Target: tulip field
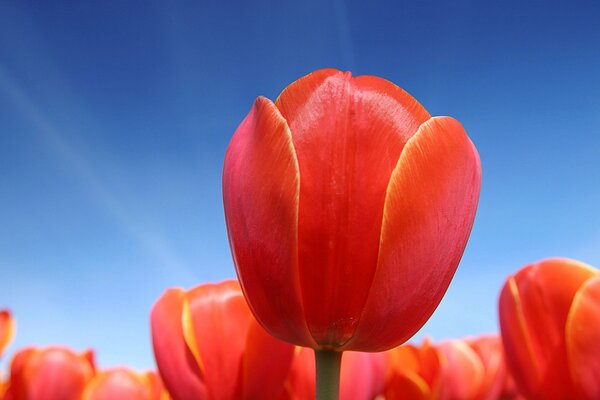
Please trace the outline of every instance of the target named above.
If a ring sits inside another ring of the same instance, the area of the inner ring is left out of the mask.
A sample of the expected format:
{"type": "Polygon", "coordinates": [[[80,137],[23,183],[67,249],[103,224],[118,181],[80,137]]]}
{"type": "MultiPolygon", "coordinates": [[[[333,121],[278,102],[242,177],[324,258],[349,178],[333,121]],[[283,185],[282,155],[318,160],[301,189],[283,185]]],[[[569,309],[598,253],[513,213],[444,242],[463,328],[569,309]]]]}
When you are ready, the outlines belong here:
{"type": "Polygon", "coordinates": [[[306,0],[300,1],[134,1],[103,2],[0,0],[0,400],[600,400],[600,2],[527,2],[306,0]]]}
{"type": "MultiPolygon", "coordinates": [[[[481,167],[478,153],[459,122],[449,117],[432,117],[413,97],[389,81],[373,76],[357,76],[325,68],[301,78],[287,87],[274,103],[260,96],[234,134],[226,154],[223,175],[223,202],[232,254],[239,278],[185,289],[168,288],[148,312],[156,370],[139,372],[126,367],[103,369],[96,367],[93,350],[80,353],[63,346],[21,348],[15,353],[0,383],[1,400],[191,400],[195,399],[350,400],[436,399],[479,400],[506,399],[600,399],[600,282],[597,269],[572,259],[550,258],[525,266],[507,278],[497,303],[501,334],[404,344],[422,327],[442,299],[461,259],[475,216],[481,184],[481,167]]],[[[9,310],[0,311],[0,354],[10,343],[17,323],[9,310]]]]}

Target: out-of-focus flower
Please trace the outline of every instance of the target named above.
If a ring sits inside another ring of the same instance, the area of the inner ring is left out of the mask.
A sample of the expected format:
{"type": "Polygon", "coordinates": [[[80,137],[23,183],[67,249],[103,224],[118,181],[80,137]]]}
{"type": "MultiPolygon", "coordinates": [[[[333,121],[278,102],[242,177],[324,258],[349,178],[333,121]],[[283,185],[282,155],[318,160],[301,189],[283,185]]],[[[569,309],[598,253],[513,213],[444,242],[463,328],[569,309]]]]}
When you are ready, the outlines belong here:
{"type": "Polygon", "coordinates": [[[492,400],[511,395],[507,386],[508,381],[503,353],[502,343],[499,337],[490,335],[461,340],[459,339],[443,341],[438,346],[444,357],[443,390],[442,398],[446,400],[492,400]]]}
{"type": "Polygon", "coordinates": [[[159,372],[166,388],[174,400],[186,400],[209,399],[213,400],[254,399],[278,399],[283,391],[284,383],[292,362],[294,347],[271,336],[255,321],[236,281],[225,281],[218,284],[205,284],[187,291],[180,289],[168,289],[152,308],[151,319],[152,341],[159,372]]]}
{"type": "Polygon", "coordinates": [[[389,365],[383,397],[388,400],[396,399],[401,400],[421,400],[440,399],[442,391],[443,369],[443,357],[439,350],[426,338],[421,346],[407,344],[393,349],[388,352],[389,358],[389,365]]]}
{"type": "Polygon", "coordinates": [[[15,331],[15,322],[13,316],[9,310],[0,310],[0,358],[4,351],[13,339],[15,331]]]}
{"type": "Polygon", "coordinates": [[[158,375],[154,372],[138,373],[125,368],[116,368],[99,372],[95,376],[87,385],[82,396],[81,400],[168,400],[168,395],[164,389],[161,381],[158,375]]]}
{"type": "Polygon", "coordinates": [[[520,393],[529,399],[600,399],[600,309],[600,278],[597,270],[586,264],[573,260],[556,258],[543,260],[527,266],[508,278],[501,292],[499,301],[500,323],[509,371],[513,376],[520,393]]]}
{"type": "MultiPolygon", "coordinates": [[[[340,400],[371,400],[382,391],[385,383],[385,375],[387,367],[387,353],[374,353],[344,352],[342,360],[340,386],[340,400]]],[[[280,400],[313,400],[315,396],[315,356],[313,351],[307,348],[297,347],[293,363],[285,387],[285,393],[280,400]]]]}
{"type": "Polygon", "coordinates": [[[433,117],[411,96],[391,82],[372,76],[353,76],[333,69],[325,69],[311,73],[288,86],[274,102],[260,96],[234,134],[226,154],[223,175],[224,205],[231,248],[239,277],[252,311],[263,326],[275,336],[297,345],[327,350],[383,351],[406,341],[422,326],[438,305],[454,274],[469,236],[479,197],[481,173],[477,152],[459,122],[449,117],[433,117]]]}
{"type": "Polygon", "coordinates": [[[19,351],[11,361],[9,386],[4,399],[11,400],[79,400],[87,383],[92,379],[95,369],[92,352],[88,351],[81,354],[77,354],[69,349],[61,347],[50,347],[46,348],[27,348],[19,351]]]}
{"type": "Polygon", "coordinates": [[[390,361],[384,393],[384,399],[431,400],[495,400],[503,396],[512,397],[507,387],[507,376],[503,358],[501,343],[497,336],[484,336],[475,338],[446,340],[434,345],[427,339],[419,346],[408,344],[388,351],[390,361]]]}

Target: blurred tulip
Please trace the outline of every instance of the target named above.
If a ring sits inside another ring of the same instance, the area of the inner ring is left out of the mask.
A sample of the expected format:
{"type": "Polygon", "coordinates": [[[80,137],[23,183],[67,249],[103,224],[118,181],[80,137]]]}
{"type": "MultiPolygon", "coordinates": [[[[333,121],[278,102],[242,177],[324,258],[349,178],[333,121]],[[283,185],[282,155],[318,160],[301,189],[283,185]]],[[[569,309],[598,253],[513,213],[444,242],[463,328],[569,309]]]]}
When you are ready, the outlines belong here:
{"type": "Polygon", "coordinates": [[[432,400],[441,398],[442,388],[444,357],[434,345],[426,338],[421,346],[407,344],[393,349],[388,352],[390,360],[383,397],[388,400],[432,400]]]}
{"type": "Polygon", "coordinates": [[[545,259],[527,266],[508,278],[501,292],[499,301],[500,323],[508,367],[513,376],[519,392],[529,399],[600,399],[600,304],[600,280],[597,269],[571,259],[545,259]]]}
{"type": "Polygon", "coordinates": [[[10,382],[4,399],[11,400],[79,400],[86,385],[94,375],[95,369],[92,352],[88,351],[81,354],[77,354],[67,348],[57,347],[39,348],[29,348],[19,351],[14,357],[11,363],[10,382]]]}
{"type": "Polygon", "coordinates": [[[166,388],[174,400],[188,400],[278,399],[283,391],[283,386],[292,361],[294,347],[270,336],[254,319],[236,281],[225,281],[218,284],[205,284],[187,291],[180,289],[168,289],[154,306],[151,315],[152,342],[159,371],[166,388]]]}
{"type": "MultiPolygon", "coordinates": [[[[343,356],[341,369],[340,400],[373,400],[377,394],[382,392],[385,382],[385,374],[388,362],[386,353],[371,353],[345,352],[343,356]]],[[[313,400],[315,396],[315,357],[313,352],[307,348],[297,347],[291,370],[287,380],[285,393],[280,400],[313,400]]]]}
{"type": "Polygon", "coordinates": [[[381,351],[396,346],[411,337],[431,315],[448,287],[464,250],[474,218],[480,189],[480,162],[475,148],[458,122],[450,117],[431,117],[415,99],[394,84],[374,76],[355,76],[332,69],[324,69],[311,73],[288,86],[274,102],[260,96],[233,136],[225,157],[223,176],[224,205],[231,248],[242,287],[252,310],[262,325],[275,336],[298,345],[327,350],[381,351]]]}
{"type": "Polygon", "coordinates": [[[4,351],[8,346],[12,340],[14,336],[15,328],[15,322],[10,311],[8,310],[0,310],[0,358],[4,351]]]}
{"type": "Polygon", "coordinates": [[[439,348],[444,356],[443,400],[495,400],[509,394],[506,387],[508,378],[505,365],[501,340],[498,336],[482,336],[475,338],[460,340],[448,340],[440,343],[439,348]]]}
{"type": "Polygon", "coordinates": [[[137,373],[125,368],[117,368],[100,372],[87,384],[81,400],[168,400],[168,394],[164,390],[161,381],[157,374],[153,372],[137,373]]]}

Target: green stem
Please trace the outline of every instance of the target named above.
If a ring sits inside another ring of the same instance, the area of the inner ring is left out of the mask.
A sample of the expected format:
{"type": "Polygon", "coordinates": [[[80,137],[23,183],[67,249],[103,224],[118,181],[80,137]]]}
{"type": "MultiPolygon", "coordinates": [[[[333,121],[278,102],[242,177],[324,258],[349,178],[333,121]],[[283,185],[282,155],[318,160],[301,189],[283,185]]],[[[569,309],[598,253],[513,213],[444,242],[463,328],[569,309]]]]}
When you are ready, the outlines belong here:
{"type": "Polygon", "coordinates": [[[341,367],[342,352],[338,352],[330,350],[315,350],[316,374],[316,400],[339,400],[340,369],[341,367]]]}

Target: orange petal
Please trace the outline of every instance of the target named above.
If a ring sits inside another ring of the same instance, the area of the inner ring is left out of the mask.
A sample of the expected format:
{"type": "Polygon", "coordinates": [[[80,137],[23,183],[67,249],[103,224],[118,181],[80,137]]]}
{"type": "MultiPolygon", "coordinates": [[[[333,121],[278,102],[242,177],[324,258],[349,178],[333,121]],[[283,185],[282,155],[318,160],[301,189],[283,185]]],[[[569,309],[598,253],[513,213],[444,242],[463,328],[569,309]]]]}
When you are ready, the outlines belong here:
{"type": "Polygon", "coordinates": [[[292,364],[285,386],[287,396],[283,398],[294,400],[309,400],[314,398],[316,389],[315,382],[315,363],[314,352],[312,349],[304,347],[296,347],[292,364]]]}
{"type": "Polygon", "coordinates": [[[432,314],[446,291],[461,258],[473,223],[479,195],[481,178],[480,162],[476,150],[459,123],[450,117],[435,117],[424,123],[406,145],[394,171],[387,189],[377,269],[372,285],[369,298],[364,308],[359,326],[353,338],[344,348],[349,350],[376,351],[388,349],[405,341],[417,332],[432,314]]]}
{"type": "Polygon", "coordinates": [[[157,400],[153,395],[153,388],[149,383],[144,376],[124,368],[120,368],[100,372],[88,383],[81,400],[157,400]]]}
{"type": "Polygon", "coordinates": [[[239,375],[242,367],[242,358],[246,343],[246,336],[252,317],[241,291],[239,285],[236,281],[231,280],[215,284],[204,284],[191,289],[186,295],[185,300],[188,305],[184,307],[183,317],[184,337],[199,365],[203,365],[204,380],[209,396],[213,400],[225,400],[239,397],[241,388],[239,375]]]}
{"type": "Polygon", "coordinates": [[[25,399],[46,400],[79,400],[86,385],[93,376],[94,368],[85,354],[79,356],[67,348],[51,347],[43,349],[26,349],[16,354],[11,365],[11,385],[9,389],[9,395],[15,400],[25,399]]]}
{"type": "Polygon", "coordinates": [[[298,259],[305,314],[310,331],[319,345],[327,347],[339,347],[352,336],[368,294],[376,265],[386,189],[391,175],[406,142],[429,116],[416,100],[392,83],[373,76],[352,78],[350,74],[332,70],[321,70],[300,79],[287,87],[275,103],[288,124],[297,156],[300,174],[300,186],[298,220],[298,259]]]}
{"type": "Polygon", "coordinates": [[[207,395],[201,372],[183,336],[182,315],[185,292],[181,289],[168,289],[160,298],[153,307],[151,313],[151,325],[152,341],[156,363],[165,386],[175,400],[189,400],[206,399],[207,395]]]}
{"type": "Polygon", "coordinates": [[[569,367],[574,384],[583,399],[600,399],[600,275],[586,281],[577,293],[570,310],[566,326],[566,336],[569,367]]]}
{"type": "Polygon", "coordinates": [[[479,400],[495,400],[501,397],[506,385],[507,378],[506,368],[504,360],[502,343],[498,335],[489,335],[487,336],[482,336],[466,341],[477,354],[483,365],[484,375],[479,394],[475,397],[479,400]]]}
{"type": "Polygon", "coordinates": [[[245,352],[243,360],[243,387],[244,399],[278,399],[284,389],[284,385],[290,369],[294,355],[295,346],[277,339],[268,334],[253,318],[248,329],[245,347],[245,352]]]}
{"type": "Polygon", "coordinates": [[[566,259],[547,259],[523,268],[513,277],[509,278],[501,293],[499,305],[500,313],[500,323],[508,367],[522,393],[531,398],[559,398],[568,397],[573,390],[567,364],[565,341],[565,326],[570,306],[577,291],[585,281],[596,274],[596,270],[585,264],[566,259]]]}
{"type": "Polygon", "coordinates": [[[315,346],[305,322],[298,277],[298,258],[297,235],[299,180],[298,165],[288,125],[271,100],[259,97],[248,115],[236,130],[226,153],[223,174],[223,189],[224,207],[230,243],[240,282],[257,319],[271,334],[286,341],[306,346],[315,346]]]}
{"type": "Polygon", "coordinates": [[[476,399],[484,380],[484,368],[481,360],[475,351],[462,340],[449,340],[439,344],[439,348],[445,356],[445,360],[442,389],[443,393],[443,398],[449,400],[463,400],[476,399]]]}
{"type": "Polygon", "coordinates": [[[9,310],[0,310],[0,358],[4,351],[9,344],[12,340],[14,336],[15,330],[15,322],[13,317],[9,310]]]}

